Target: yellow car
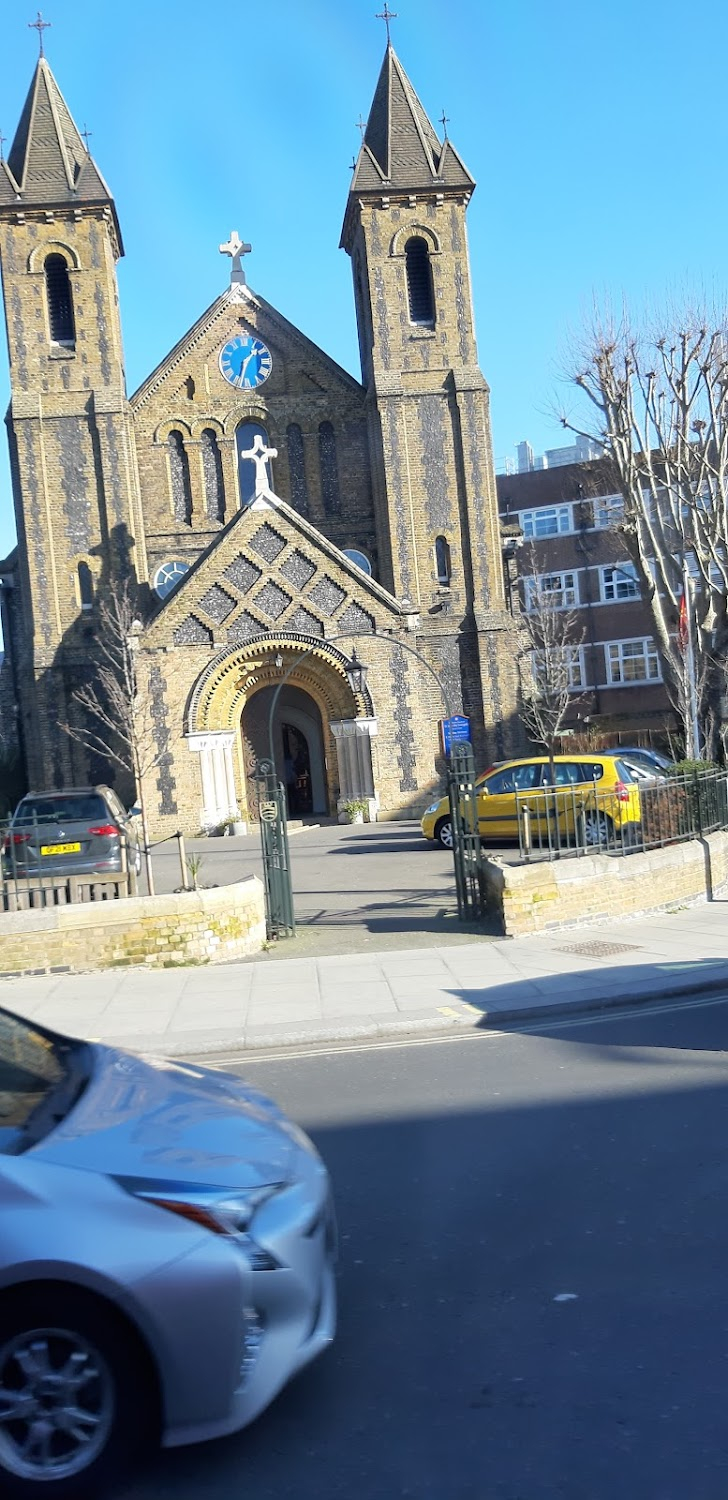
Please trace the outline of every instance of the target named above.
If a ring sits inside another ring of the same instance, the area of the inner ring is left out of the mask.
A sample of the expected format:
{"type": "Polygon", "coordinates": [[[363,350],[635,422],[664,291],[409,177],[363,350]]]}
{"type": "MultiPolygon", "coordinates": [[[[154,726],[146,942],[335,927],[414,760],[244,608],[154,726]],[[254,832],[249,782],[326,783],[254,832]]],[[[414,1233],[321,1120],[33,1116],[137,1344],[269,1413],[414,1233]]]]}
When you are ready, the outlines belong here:
{"type": "MultiPolygon", "coordinates": [[[[548,814],[555,815],[559,836],[576,836],[585,846],[596,847],[612,842],[615,831],[624,829],[632,842],[637,840],[641,818],[639,792],[635,775],[616,755],[594,754],[555,755],[553,784],[547,755],[508,761],[476,778],[478,831],[482,840],[518,840],[524,837],[525,812],[528,808],[531,839],[536,842],[549,837],[548,814]]],[[[420,822],[424,837],[452,849],[453,838],[449,802],[447,796],[429,805],[420,822]]]]}

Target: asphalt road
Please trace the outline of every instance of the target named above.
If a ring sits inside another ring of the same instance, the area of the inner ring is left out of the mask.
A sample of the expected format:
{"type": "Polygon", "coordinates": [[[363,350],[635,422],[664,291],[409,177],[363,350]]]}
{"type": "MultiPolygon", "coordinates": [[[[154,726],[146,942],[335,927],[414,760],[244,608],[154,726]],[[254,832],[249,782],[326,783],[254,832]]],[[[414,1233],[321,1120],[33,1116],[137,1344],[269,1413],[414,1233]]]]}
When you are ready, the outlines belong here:
{"type": "Polygon", "coordinates": [[[258,1500],[390,1500],[615,1500],[724,1500],[728,1483],[725,1394],[728,1386],[727,1212],[728,1158],[728,995],[720,1000],[578,1024],[552,1023],[530,1033],[247,1061],[243,1070],[310,1130],[333,1173],[341,1231],[340,1331],[334,1348],[294,1383],[249,1431],[220,1443],[161,1455],[127,1500],[223,1500],[251,1494],[258,1500]]]}
{"type": "MultiPolygon", "coordinates": [[[[297,937],[277,944],[264,957],[274,959],[406,946],[423,947],[496,935],[458,922],[452,853],[424,840],[418,822],[401,822],[366,825],[326,825],[294,831],[289,839],[297,937]]],[[[260,838],[256,827],[247,837],[186,840],[186,851],[201,858],[200,883],[222,885],[255,874],[262,878],[260,838]]],[[[166,842],[153,850],[155,885],[158,893],[171,892],[181,884],[181,867],[176,842],[166,842]]],[[[517,860],[518,850],[505,845],[500,853],[517,860]]]]}

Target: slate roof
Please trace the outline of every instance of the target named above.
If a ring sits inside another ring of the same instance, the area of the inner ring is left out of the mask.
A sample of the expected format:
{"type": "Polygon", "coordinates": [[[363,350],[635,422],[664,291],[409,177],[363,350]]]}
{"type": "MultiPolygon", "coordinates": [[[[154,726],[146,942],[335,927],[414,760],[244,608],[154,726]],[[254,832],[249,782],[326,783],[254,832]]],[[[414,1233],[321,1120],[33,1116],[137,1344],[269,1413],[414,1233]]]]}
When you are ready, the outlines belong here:
{"type": "Polygon", "coordinates": [[[111,193],[89,153],[59,89],[47,60],[41,56],[36,68],[7,161],[0,163],[0,207],[14,206],[41,207],[102,203],[114,208],[111,193]]]}
{"type": "Polygon", "coordinates": [[[381,191],[383,184],[395,191],[417,192],[435,186],[463,187],[471,192],[475,184],[450,141],[441,142],[390,43],[387,48],[374,95],[362,146],[353,176],[351,192],[356,195],[369,191],[381,191]]]}

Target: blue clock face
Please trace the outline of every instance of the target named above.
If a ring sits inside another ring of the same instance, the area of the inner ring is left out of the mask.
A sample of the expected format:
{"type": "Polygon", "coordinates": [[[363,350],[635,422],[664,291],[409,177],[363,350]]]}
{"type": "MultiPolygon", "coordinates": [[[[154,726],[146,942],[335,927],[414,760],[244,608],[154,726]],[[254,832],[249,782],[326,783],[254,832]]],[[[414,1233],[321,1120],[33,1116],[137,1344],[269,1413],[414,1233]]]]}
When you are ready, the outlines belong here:
{"type": "Polygon", "coordinates": [[[232,386],[242,389],[252,389],[262,384],[270,375],[272,367],[271,353],[262,341],[250,335],[238,335],[228,341],[221,350],[219,358],[219,365],[222,375],[232,386]]]}

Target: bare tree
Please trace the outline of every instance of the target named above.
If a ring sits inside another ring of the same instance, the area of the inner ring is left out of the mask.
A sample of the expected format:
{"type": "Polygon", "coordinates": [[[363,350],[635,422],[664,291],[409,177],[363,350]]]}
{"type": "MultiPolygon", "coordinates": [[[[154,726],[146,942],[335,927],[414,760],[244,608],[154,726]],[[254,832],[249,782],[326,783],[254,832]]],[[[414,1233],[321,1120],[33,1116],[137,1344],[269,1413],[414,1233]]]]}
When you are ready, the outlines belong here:
{"type": "Polygon", "coordinates": [[[90,681],[73,691],[71,698],[80,711],[78,722],[66,722],[61,726],[68,735],[86,749],[127,772],[133,780],[141,816],[148,888],[150,895],[154,895],[154,888],[145,794],[145,777],[159,762],[159,752],[155,730],[153,697],[147,679],[138,671],[137,650],[142,625],[137,616],[134,594],[128,582],[113,584],[98,606],[97,654],[90,681]]]}
{"type": "Polygon", "coordinates": [[[550,575],[538,573],[538,558],[532,549],[529,565],[530,571],[523,576],[524,610],[518,622],[524,646],[518,657],[521,689],[521,711],[524,723],[532,738],[545,746],[549,757],[551,781],[555,781],[554,755],[556,743],[565,725],[568,715],[581,696],[580,647],[584,637],[576,611],[564,602],[562,593],[550,586],[550,575]]]}
{"type": "Polygon", "coordinates": [[[728,655],[728,322],[725,315],[709,317],[704,313],[666,317],[658,331],[638,336],[623,318],[619,326],[597,320],[585,339],[569,378],[589,402],[593,421],[578,422],[562,411],[561,420],[565,428],[600,441],[611,464],[624,507],[615,525],[636,568],[643,596],[651,611],[655,639],[668,692],[683,723],[689,755],[714,754],[720,737],[728,655]]]}

